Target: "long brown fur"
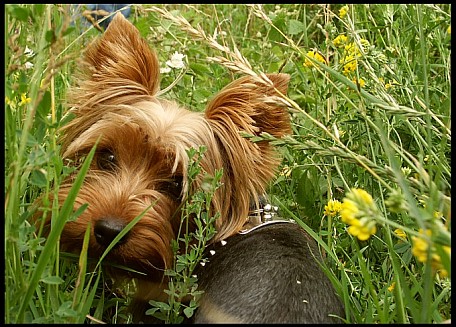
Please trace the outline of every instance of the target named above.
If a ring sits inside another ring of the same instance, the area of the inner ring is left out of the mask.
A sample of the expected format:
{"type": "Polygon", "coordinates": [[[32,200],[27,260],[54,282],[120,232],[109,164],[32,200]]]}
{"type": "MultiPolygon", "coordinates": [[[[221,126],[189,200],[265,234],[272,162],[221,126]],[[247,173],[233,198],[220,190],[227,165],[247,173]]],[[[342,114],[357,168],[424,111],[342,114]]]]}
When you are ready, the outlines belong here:
{"type": "MultiPolygon", "coordinates": [[[[275,88],[282,93],[286,93],[289,77],[285,74],[267,74],[274,87],[256,82],[250,77],[243,77],[229,84],[212,99],[204,113],[191,112],[174,103],[156,97],[159,87],[159,64],[156,56],[134,26],[118,13],[101,38],[92,43],[86,50],[77,80],[69,95],[69,102],[74,119],[62,129],[62,156],[76,163],[87,154],[101,136],[94,159],[74,205],[74,211],[87,202],[89,207],[75,220],[67,223],[61,237],[61,249],[76,253],[80,251],[87,224],[91,221],[92,231],[89,246],[89,256],[99,257],[106,246],[98,243],[92,228],[100,219],[113,220],[125,225],[154,203],[152,207],[133,228],[126,239],[109,253],[108,260],[139,270],[147,274],[140,279],[152,289],[142,289],[141,297],[151,298],[160,296],[164,268],[170,268],[173,258],[170,243],[176,236],[180,216],[179,207],[183,199],[170,196],[163,186],[173,182],[176,177],[182,178],[181,196],[193,187],[200,187],[203,181],[200,176],[193,186],[187,185],[186,171],[189,161],[185,150],[203,145],[208,148],[201,163],[202,169],[212,175],[220,168],[224,171],[222,182],[211,203],[211,214],[221,213],[216,223],[217,234],[213,237],[214,242],[230,237],[242,229],[248,215],[250,202],[257,199],[273,176],[280,160],[270,144],[265,141],[254,143],[242,136],[241,132],[258,135],[264,132],[280,137],[291,132],[289,117],[286,108],[271,104],[267,97],[278,95],[275,88]],[[106,168],[105,159],[106,153],[114,155],[114,166],[106,168]]],[[[75,176],[70,176],[61,188],[58,196],[60,204],[64,202],[75,176]]],[[[51,219],[48,215],[46,224],[49,229],[51,219]]]]}

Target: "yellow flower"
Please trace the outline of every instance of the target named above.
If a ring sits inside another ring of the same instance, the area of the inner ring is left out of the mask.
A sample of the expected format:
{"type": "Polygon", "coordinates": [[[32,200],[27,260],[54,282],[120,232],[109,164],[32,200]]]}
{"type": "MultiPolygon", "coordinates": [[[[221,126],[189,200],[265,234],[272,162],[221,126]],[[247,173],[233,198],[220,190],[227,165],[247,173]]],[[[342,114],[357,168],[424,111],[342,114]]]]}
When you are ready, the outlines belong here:
{"type": "MultiPolygon", "coordinates": [[[[438,274],[440,278],[444,278],[448,277],[448,272],[442,265],[440,256],[434,253],[432,255],[431,261],[431,265],[434,271],[438,274]]],[[[447,246],[443,246],[444,251],[447,252],[451,257],[451,247],[447,246]]]]}
{"type": "Polygon", "coordinates": [[[437,273],[441,279],[448,277],[448,273],[446,269],[442,268],[443,269],[437,270],[437,273]]]}
{"type": "Polygon", "coordinates": [[[360,78],[357,82],[356,77],[351,80],[356,84],[360,84],[359,85],[361,88],[365,86],[365,80],[361,78],[360,78]]]}
{"type": "Polygon", "coordinates": [[[324,210],[324,215],[333,217],[340,212],[342,203],[337,200],[329,200],[327,205],[325,205],[324,210]]]}
{"type": "Polygon", "coordinates": [[[339,11],[339,14],[340,18],[344,18],[347,14],[349,9],[348,5],[343,6],[339,11]]]}
{"type": "Polygon", "coordinates": [[[373,199],[369,193],[362,189],[352,189],[351,192],[353,194],[354,198],[358,199],[359,201],[368,205],[373,205],[374,203],[373,199]]]}
{"type": "Polygon", "coordinates": [[[357,61],[353,55],[347,55],[343,60],[342,58],[341,62],[344,63],[343,69],[343,73],[346,75],[351,72],[355,71],[357,68],[357,61]]]}
{"type": "Polygon", "coordinates": [[[377,231],[375,220],[373,218],[379,215],[379,211],[369,193],[361,189],[351,189],[344,199],[341,208],[340,215],[343,222],[349,225],[348,232],[352,235],[363,241],[369,239],[371,235],[375,234],[377,231]]]}
{"type": "Polygon", "coordinates": [[[333,44],[337,47],[339,47],[345,44],[346,43],[348,38],[345,35],[341,34],[339,35],[333,40],[333,44]]]}
{"type": "Polygon", "coordinates": [[[367,40],[363,38],[362,39],[361,37],[360,42],[362,46],[364,51],[366,51],[370,46],[370,42],[367,40]]]}
{"type": "MultiPolygon", "coordinates": [[[[417,261],[423,262],[423,263],[427,261],[428,250],[429,246],[428,241],[426,240],[422,237],[412,236],[413,243],[412,250],[412,254],[419,260],[417,261]]],[[[424,231],[421,229],[418,230],[421,235],[430,237],[432,235],[432,231],[428,229],[424,231]]]]}
{"type": "Polygon", "coordinates": [[[405,239],[407,235],[406,234],[402,229],[398,228],[394,230],[394,233],[399,237],[403,239],[405,239]]]}
{"type": "Polygon", "coordinates": [[[394,290],[395,286],[396,283],[394,282],[388,287],[388,291],[392,292],[394,290]]]}
{"type": "Polygon", "coordinates": [[[393,78],[392,82],[391,80],[387,83],[385,85],[385,89],[387,90],[395,85],[396,85],[400,84],[395,80],[393,78]]]}
{"type": "Polygon", "coordinates": [[[342,222],[351,225],[356,218],[357,214],[358,215],[359,211],[358,206],[357,208],[356,203],[348,199],[344,199],[343,204],[342,202],[340,214],[342,222]]]}
{"type": "Polygon", "coordinates": [[[443,218],[443,213],[439,211],[434,211],[434,217],[435,219],[439,219],[443,218]]]}
{"type": "Polygon", "coordinates": [[[447,33],[451,35],[451,25],[449,25],[447,29],[447,33]]]}
{"type": "MultiPolygon", "coordinates": [[[[320,62],[325,63],[326,63],[326,61],[324,57],[319,53],[315,50],[312,50],[307,52],[307,56],[312,58],[320,62]]],[[[304,66],[308,67],[312,67],[316,65],[308,59],[306,57],[304,64],[304,66]]]]}
{"type": "Polygon", "coordinates": [[[357,45],[353,42],[350,43],[345,45],[344,49],[346,53],[350,54],[348,55],[354,55],[352,56],[358,57],[362,54],[361,53],[357,45]]]}
{"type": "Polygon", "coordinates": [[[26,93],[22,93],[21,96],[21,100],[19,104],[19,105],[23,105],[27,104],[31,102],[31,98],[27,98],[26,93]]]}
{"type": "Polygon", "coordinates": [[[359,240],[364,241],[369,239],[371,235],[374,235],[377,231],[376,224],[375,226],[375,221],[369,220],[366,218],[364,218],[360,220],[358,219],[353,219],[352,221],[352,225],[348,228],[348,232],[352,235],[357,237],[359,240]]]}

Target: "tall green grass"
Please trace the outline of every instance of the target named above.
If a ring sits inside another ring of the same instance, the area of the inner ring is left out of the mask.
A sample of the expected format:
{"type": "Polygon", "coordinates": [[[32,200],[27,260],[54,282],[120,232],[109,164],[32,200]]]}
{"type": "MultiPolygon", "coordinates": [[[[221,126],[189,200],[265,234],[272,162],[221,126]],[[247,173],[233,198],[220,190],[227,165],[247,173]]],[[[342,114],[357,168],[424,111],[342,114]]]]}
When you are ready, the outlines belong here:
{"type": "MultiPolygon", "coordinates": [[[[345,304],[347,322],[366,323],[418,323],[441,322],[451,318],[451,102],[451,5],[412,5],[400,4],[360,5],[295,5],[201,5],[135,6],[130,19],[157,52],[163,68],[174,52],[185,54],[186,69],[174,69],[162,75],[162,89],[169,88],[163,96],[173,99],[193,110],[202,111],[210,97],[235,78],[246,74],[261,77],[261,73],[285,72],[291,75],[288,93],[281,98],[290,108],[294,134],[282,140],[269,139],[278,145],[284,159],[277,178],[270,186],[271,197],[280,207],[283,216],[293,218],[314,237],[326,255],[324,269],[345,304]],[[365,241],[352,235],[354,220],[376,228],[365,241]],[[352,219],[354,211],[341,211],[352,199],[360,219],[352,219]]],[[[29,223],[34,201],[42,194],[45,206],[58,222],[75,216],[58,203],[47,201],[49,194],[55,194],[62,180],[70,171],[59,155],[58,128],[67,121],[64,96],[85,45],[100,32],[92,28],[87,30],[76,17],[76,7],[51,5],[6,5],[5,29],[5,322],[77,322],[102,320],[106,322],[131,322],[125,308],[129,301],[129,285],[121,288],[100,274],[93,274],[83,259],[74,258],[58,251],[58,230],[45,241],[39,227],[29,223]]]]}

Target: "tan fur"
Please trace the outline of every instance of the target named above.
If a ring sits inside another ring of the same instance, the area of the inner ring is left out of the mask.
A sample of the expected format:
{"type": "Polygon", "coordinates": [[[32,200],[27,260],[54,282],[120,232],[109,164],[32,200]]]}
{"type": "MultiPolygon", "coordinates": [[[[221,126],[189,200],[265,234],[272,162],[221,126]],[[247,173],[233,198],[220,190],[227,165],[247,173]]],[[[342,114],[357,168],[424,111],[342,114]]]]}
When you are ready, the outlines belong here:
{"type": "MultiPolygon", "coordinates": [[[[169,268],[172,262],[171,240],[175,238],[180,217],[180,201],[162,192],[160,185],[176,176],[183,176],[182,195],[201,186],[202,180],[200,175],[194,185],[187,185],[186,171],[189,161],[185,150],[203,145],[208,147],[201,164],[203,170],[212,175],[219,169],[224,169],[223,184],[217,191],[211,203],[211,214],[220,213],[221,217],[216,223],[217,234],[212,241],[224,239],[237,233],[243,226],[248,215],[250,201],[258,198],[274,175],[279,159],[270,144],[265,141],[254,143],[240,135],[241,131],[258,136],[262,131],[278,137],[291,132],[289,117],[286,108],[271,104],[267,97],[276,95],[275,86],[282,94],[286,92],[289,76],[284,74],[267,74],[274,87],[261,84],[248,77],[241,78],[228,85],[211,100],[205,113],[192,112],[180,107],[175,103],[155,97],[159,89],[159,64],[156,56],[141,37],[135,27],[119,13],[115,17],[104,34],[87,48],[76,85],[69,94],[69,101],[74,118],[62,131],[61,143],[63,156],[76,162],[87,154],[101,136],[92,165],[74,205],[75,210],[87,202],[89,206],[77,220],[67,223],[61,238],[62,249],[76,253],[80,250],[87,223],[91,222],[92,228],[99,219],[113,217],[126,225],[152,203],[156,203],[133,228],[125,241],[110,252],[108,260],[145,272],[148,276],[142,277],[143,285],[155,285],[161,281],[163,269],[169,268]],[[103,170],[101,163],[103,151],[115,154],[115,170],[103,170]]],[[[89,256],[99,256],[104,249],[91,234],[89,256]]],[[[64,202],[75,176],[71,176],[63,185],[58,196],[60,204],[64,202]]],[[[141,294],[156,294],[154,290],[143,290],[141,294]]]]}

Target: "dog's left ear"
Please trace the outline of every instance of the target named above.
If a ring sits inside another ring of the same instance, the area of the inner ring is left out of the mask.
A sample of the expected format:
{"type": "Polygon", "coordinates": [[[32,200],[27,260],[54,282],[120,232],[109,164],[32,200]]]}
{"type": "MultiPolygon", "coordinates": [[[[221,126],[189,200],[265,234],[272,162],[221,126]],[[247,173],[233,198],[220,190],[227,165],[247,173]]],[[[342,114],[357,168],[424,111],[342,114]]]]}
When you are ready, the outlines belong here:
{"type": "Polygon", "coordinates": [[[287,109],[272,97],[282,94],[286,94],[290,77],[288,74],[265,74],[274,85],[263,84],[248,76],[234,81],[219,92],[209,103],[206,110],[206,118],[223,129],[223,126],[231,131],[236,128],[239,131],[244,131],[250,134],[258,135],[262,132],[266,132],[276,137],[280,137],[291,132],[290,119],[287,109]]]}
{"type": "Polygon", "coordinates": [[[271,180],[280,161],[272,145],[267,141],[263,140],[255,142],[243,136],[242,133],[259,136],[263,131],[279,138],[291,132],[290,117],[287,109],[278,99],[281,93],[286,93],[290,76],[286,74],[268,74],[267,76],[273,85],[262,83],[251,77],[244,77],[234,81],[219,92],[209,103],[205,113],[206,118],[212,127],[224,160],[224,181],[225,194],[231,194],[229,199],[221,199],[236,211],[228,215],[235,220],[229,222],[228,233],[235,232],[240,229],[248,213],[250,201],[257,200],[258,195],[264,193],[267,183],[271,180]]]}

